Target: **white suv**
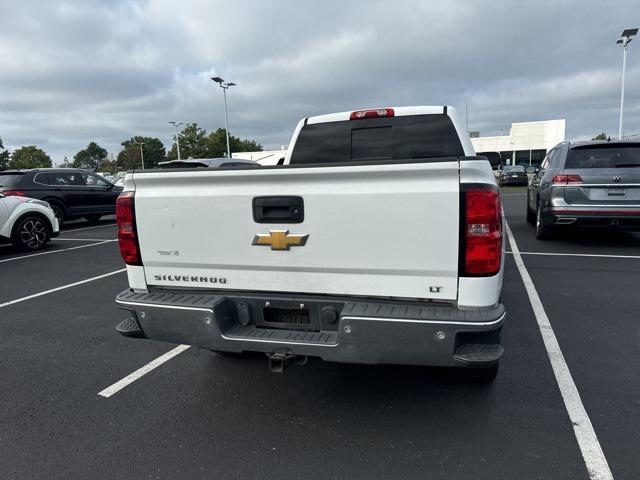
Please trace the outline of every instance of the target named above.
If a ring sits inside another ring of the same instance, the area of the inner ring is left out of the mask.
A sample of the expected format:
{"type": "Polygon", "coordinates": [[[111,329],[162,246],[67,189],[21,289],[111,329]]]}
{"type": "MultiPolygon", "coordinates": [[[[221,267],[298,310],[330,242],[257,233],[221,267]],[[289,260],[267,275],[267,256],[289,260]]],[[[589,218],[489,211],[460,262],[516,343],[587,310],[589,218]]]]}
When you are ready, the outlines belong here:
{"type": "Polygon", "coordinates": [[[0,240],[8,240],[18,248],[24,250],[37,250],[43,248],[51,238],[59,235],[59,225],[54,213],[49,204],[46,202],[22,196],[6,196],[0,192],[0,240]]]}

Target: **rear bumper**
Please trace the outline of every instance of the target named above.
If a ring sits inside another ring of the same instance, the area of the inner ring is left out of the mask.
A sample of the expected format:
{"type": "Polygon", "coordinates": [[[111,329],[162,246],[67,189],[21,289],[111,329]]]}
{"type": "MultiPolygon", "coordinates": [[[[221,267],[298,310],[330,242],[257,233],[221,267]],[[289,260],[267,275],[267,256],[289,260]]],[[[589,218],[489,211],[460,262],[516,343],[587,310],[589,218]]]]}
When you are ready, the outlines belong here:
{"type": "Polygon", "coordinates": [[[528,178],[526,177],[515,177],[510,178],[508,177],[502,178],[502,176],[499,180],[502,185],[527,185],[528,183],[528,178]]]}
{"type": "Polygon", "coordinates": [[[554,206],[547,211],[547,217],[552,223],[560,225],[593,226],[602,226],[640,228],[640,207],[625,208],[615,207],[583,207],[561,206],[554,206]]]}
{"type": "Polygon", "coordinates": [[[478,367],[490,366],[498,361],[503,351],[500,345],[500,334],[506,315],[502,303],[488,310],[460,310],[450,306],[436,306],[426,303],[351,299],[343,297],[280,295],[254,293],[208,294],[183,291],[137,293],[127,290],[116,297],[116,304],[129,312],[129,318],[119,326],[119,332],[125,335],[192,345],[218,351],[238,352],[247,351],[313,356],[334,362],[373,364],[391,364],[478,367]],[[306,330],[274,328],[261,322],[261,307],[268,304],[305,306],[311,318],[306,330]],[[327,308],[335,309],[335,318],[323,315],[327,308]]]}

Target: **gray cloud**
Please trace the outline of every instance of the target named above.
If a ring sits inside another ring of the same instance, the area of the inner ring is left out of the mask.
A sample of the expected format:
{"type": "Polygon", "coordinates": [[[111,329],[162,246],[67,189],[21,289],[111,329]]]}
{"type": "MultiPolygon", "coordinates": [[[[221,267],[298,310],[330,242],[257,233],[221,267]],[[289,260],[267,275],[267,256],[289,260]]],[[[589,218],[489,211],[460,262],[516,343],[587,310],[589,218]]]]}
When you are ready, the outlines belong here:
{"type": "MultiPolygon", "coordinates": [[[[288,142],[297,119],[308,115],[371,106],[450,103],[463,110],[468,104],[471,129],[491,134],[513,122],[566,117],[568,138],[586,138],[602,131],[616,135],[622,51],[614,42],[621,29],[640,24],[634,0],[621,1],[607,7],[596,1],[550,2],[471,1],[467,2],[377,1],[236,1],[135,2],[106,1],[8,1],[3,6],[3,27],[0,31],[0,136],[11,149],[27,144],[39,144],[59,162],[95,140],[116,155],[120,142],[134,134],[159,136],[168,146],[172,138],[168,120],[195,121],[208,130],[225,125],[221,91],[208,79],[213,73],[239,83],[229,93],[231,133],[253,138],[272,148],[288,142]]],[[[630,47],[625,108],[625,133],[640,132],[640,39],[630,47]]]]}

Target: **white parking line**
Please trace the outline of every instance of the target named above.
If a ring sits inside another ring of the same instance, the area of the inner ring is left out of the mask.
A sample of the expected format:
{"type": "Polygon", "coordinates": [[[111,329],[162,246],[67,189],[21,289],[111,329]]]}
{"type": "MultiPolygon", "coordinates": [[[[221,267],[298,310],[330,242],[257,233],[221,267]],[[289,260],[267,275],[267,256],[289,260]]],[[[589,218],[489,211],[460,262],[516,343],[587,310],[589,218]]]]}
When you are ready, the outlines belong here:
{"type": "Polygon", "coordinates": [[[90,241],[94,242],[105,241],[115,241],[118,239],[112,239],[92,238],[94,239],[88,238],[62,238],[59,237],[51,239],[51,241],[90,241]]]}
{"type": "Polygon", "coordinates": [[[48,290],[23,297],[5,302],[0,304],[0,308],[2,308],[15,304],[56,292],[104,278],[121,273],[126,271],[126,268],[125,268],[114,271],[100,275],[76,282],[68,284],[48,290]]]}
{"type": "Polygon", "coordinates": [[[613,480],[612,474],[588,415],[581,400],[578,390],[574,382],[538,293],[519,252],[516,242],[507,222],[504,222],[515,262],[521,276],[536,318],[547,353],[567,411],[573,426],[574,432],[591,480],[613,480]]]}
{"type": "Polygon", "coordinates": [[[113,224],[108,224],[95,226],[87,227],[72,229],[60,230],[61,235],[62,234],[70,232],[80,231],[94,229],[100,228],[114,226],[118,224],[114,223],[111,223],[113,224]]]}
{"type": "MultiPolygon", "coordinates": [[[[606,258],[640,259],[640,256],[636,255],[624,255],[602,254],[589,254],[567,253],[541,252],[519,252],[520,255],[528,255],[551,256],[560,256],[583,257],[606,258]]],[[[513,254],[513,252],[509,251],[504,252],[508,254],[513,254]]]]}
{"type": "Polygon", "coordinates": [[[61,249],[42,252],[26,255],[4,259],[0,260],[0,263],[4,263],[33,257],[58,253],[68,251],[85,248],[96,246],[117,241],[117,239],[113,239],[109,240],[105,240],[90,244],[72,247],[61,249]]]}
{"type": "Polygon", "coordinates": [[[108,398],[110,397],[138,379],[189,348],[189,345],[179,345],[168,352],[157,358],[110,386],[99,392],[98,395],[108,398]]]}

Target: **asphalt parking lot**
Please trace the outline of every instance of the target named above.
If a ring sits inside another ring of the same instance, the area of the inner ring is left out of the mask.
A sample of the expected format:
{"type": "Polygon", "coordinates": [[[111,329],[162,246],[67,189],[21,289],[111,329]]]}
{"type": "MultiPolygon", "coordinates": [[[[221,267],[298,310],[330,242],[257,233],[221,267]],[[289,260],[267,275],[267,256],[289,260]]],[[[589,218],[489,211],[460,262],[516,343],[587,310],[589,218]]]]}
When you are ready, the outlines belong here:
{"type": "MultiPolygon", "coordinates": [[[[639,284],[640,272],[640,234],[576,232],[551,242],[538,242],[524,219],[523,191],[510,188],[503,198],[507,221],[562,354],[549,354],[539,326],[540,310],[534,310],[513,253],[507,253],[503,297],[509,316],[502,337],[506,351],[497,380],[489,386],[469,382],[445,370],[405,367],[336,365],[317,361],[289,369],[285,375],[270,374],[264,355],[230,358],[194,348],[174,352],[175,345],[121,338],[113,328],[124,316],[113,304],[114,295],[128,286],[116,242],[113,217],[97,225],[71,224],[41,254],[22,254],[7,246],[0,247],[0,410],[1,478],[261,478],[355,478],[557,479],[610,478],[601,470],[586,470],[598,453],[585,448],[582,426],[570,414],[578,401],[588,416],[596,441],[615,479],[637,479],[640,475],[640,361],[639,284]],[[552,362],[566,364],[579,398],[567,397],[567,377],[553,373],[552,362]],[[172,350],[172,358],[152,369],[150,363],[172,350]],[[107,389],[125,378],[116,391],[107,389]]],[[[517,251],[510,241],[508,252],[517,251]]]]}

